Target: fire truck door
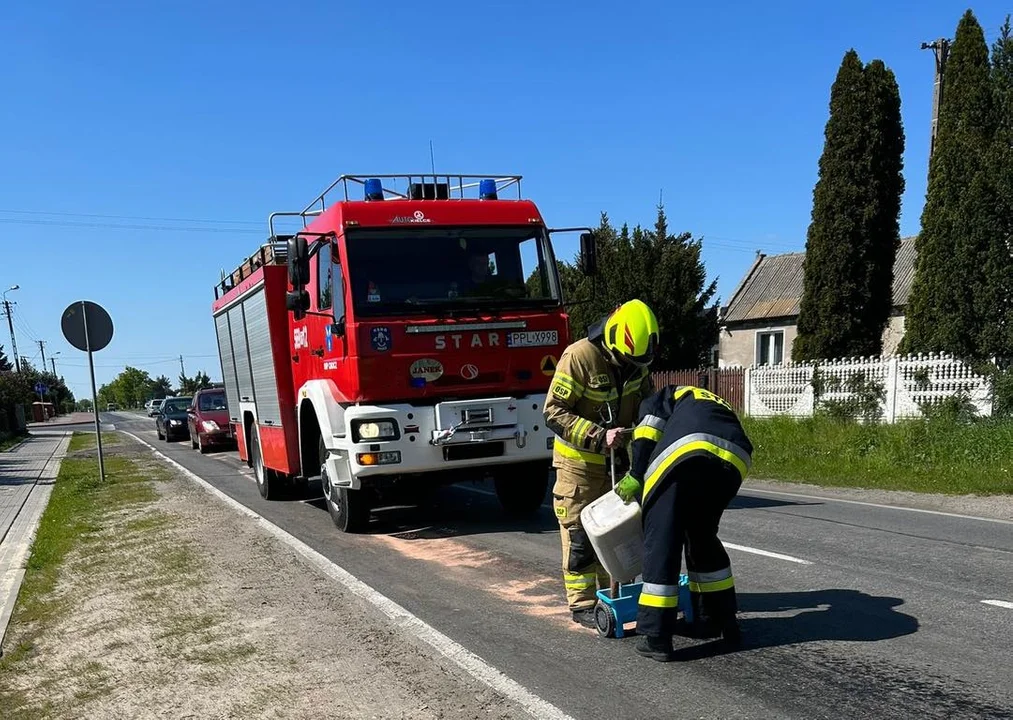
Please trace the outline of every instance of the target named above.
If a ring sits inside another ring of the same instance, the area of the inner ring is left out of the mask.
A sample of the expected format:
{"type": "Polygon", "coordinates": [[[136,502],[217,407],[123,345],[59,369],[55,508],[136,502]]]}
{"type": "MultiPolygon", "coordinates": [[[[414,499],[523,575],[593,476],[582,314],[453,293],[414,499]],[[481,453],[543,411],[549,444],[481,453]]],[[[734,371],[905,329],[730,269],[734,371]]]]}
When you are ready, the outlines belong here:
{"type": "Polygon", "coordinates": [[[316,273],[317,281],[316,310],[329,316],[325,317],[316,316],[309,342],[315,377],[325,377],[333,375],[345,357],[345,337],[344,333],[345,307],[341,265],[336,262],[338,258],[331,244],[327,242],[317,254],[316,273]]]}

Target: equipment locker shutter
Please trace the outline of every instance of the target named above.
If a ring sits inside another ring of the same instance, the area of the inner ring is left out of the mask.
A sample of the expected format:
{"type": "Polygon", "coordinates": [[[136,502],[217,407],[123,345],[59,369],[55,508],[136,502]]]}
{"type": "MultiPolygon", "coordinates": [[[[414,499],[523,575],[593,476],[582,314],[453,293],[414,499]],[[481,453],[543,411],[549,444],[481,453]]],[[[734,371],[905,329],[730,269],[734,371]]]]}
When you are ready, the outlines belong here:
{"type": "Polygon", "coordinates": [[[278,427],[282,425],[274,361],[269,331],[265,293],[261,291],[244,300],[243,307],[246,322],[247,336],[257,410],[258,422],[278,427]]]}
{"type": "Polygon", "coordinates": [[[228,315],[234,355],[237,379],[237,386],[240,400],[250,402],[255,401],[250,366],[250,360],[247,345],[245,324],[241,305],[236,305],[228,311],[228,315]]]}
{"type": "Polygon", "coordinates": [[[232,421],[238,421],[240,413],[239,399],[234,356],[227,312],[217,315],[215,320],[223,379],[229,416],[232,421]]]}

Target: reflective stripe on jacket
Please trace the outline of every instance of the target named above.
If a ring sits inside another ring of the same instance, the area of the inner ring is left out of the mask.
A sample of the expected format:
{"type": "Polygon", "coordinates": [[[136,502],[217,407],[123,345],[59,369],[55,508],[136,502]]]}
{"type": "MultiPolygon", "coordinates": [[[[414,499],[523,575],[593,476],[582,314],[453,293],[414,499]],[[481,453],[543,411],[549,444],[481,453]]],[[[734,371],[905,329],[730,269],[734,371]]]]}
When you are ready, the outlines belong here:
{"type": "Polygon", "coordinates": [[[604,349],[592,339],[585,338],[570,345],[563,352],[556,367],[543,410],[546,425],[555,433],[553,463],[554,467],[600,465],[607,463],[604,448],[606,416],[605,405],[610,406],[614,419],[614,427],[632,428],[636,420],[638,406],[653,390],[649,369],[632,367],[625,371],[625,383],[620,377],[623,370],[610,361],[604,349]]]}
{"type": "Polygon", "coordinates": [[[711,392],[697,387],[669,385],[643,401],[639,409],[640,419],[633,433],[631,474],[643,481],[643,499],[647,499],[654,488],[673,468],[685,459],[703,454],[716,457],[736,468],[744,480],[749,471],[753,447],[733,409],[723,399],[711,392]]]}

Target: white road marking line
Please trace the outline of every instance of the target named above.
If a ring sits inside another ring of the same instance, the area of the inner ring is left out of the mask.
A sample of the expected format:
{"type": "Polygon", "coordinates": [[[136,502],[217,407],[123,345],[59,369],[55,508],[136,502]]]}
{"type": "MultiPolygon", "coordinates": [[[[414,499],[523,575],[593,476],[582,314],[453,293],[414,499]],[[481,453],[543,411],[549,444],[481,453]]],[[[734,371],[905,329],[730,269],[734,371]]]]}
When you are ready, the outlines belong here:
{"type": "Polygon", "coordinates": [[[237,511],[251,518],[262,528],[287,545],[326,575],[379,609],[398,626],[425,642],[476,679],[518,704],[532,716],[541,720],[575,720],[560,709],[537,696],[473,653],[436,629],[287,532],[213,486],[133,433],[120,431],[152,449],[154,454],[170,464],[204,489],[237,511]]]}
{"type": "Polygon", "coordinates": [[[998,600],[982,600],[981,603],[998,607],[1009,609],[1013,609],[1013,602],[998,600]]]}
{"type": "MultiPolygon", "coordinates": [[[[723,545],[728,548],[772,558],[779,559],[804,565],[812,565],[810,561],[787,555],[759,549],[723,542],[723,545]]],[[[453,488],[478,494],[496,497],[495,492],[482,489],[458,485],[454,485],[453,488]]],[[[552,507],[547,502],[541,507],[552,507]]]]}
{"type": "Polygon", "coordinates": [[[744,552],[782,560],[804,565],[811,565],[813,562],[788,555],[787,555],[750,547],[738,545],[726,542],[722,542],[724,547],[744,552]]]}
{"type": "Polygon", "coordinates": [[[918,508],[844,499],[820,495],[764,490],[744,486],[740,494],[745,493],[751,493],[800,498],[865,506],[891,510],[896,510],[934,515],[986,522],[1013,525],[1013,520],[999,519],[918,508]]]}

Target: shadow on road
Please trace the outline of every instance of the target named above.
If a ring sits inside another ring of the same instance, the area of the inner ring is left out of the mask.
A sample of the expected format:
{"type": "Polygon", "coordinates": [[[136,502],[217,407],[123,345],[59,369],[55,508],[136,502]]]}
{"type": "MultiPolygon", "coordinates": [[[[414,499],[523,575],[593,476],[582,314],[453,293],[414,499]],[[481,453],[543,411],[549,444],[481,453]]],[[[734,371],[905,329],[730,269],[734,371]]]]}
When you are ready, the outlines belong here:
{"type": "Polygon", "coordinates": [[[677,649],[677,660],[693,660],[736,651],[794,645],[818,641],[877,642],[916,633],[920,625],[917,619],[896,609],[905,602],[899,598],[869,595],[856,590],[831,589],[802,592],[776,593],[739,593],[738,598],[740,613],[787,613],[778,617],[749,617],[740,619],[743,641],[740,648],[729,650],[720,640],[677,649]]]}
{"type": "MultiPolygon", "coordinates": [[[[516,532],[534,534],[559,532],[558,524],[550,507],[543,506],[533,513],[522,517],[512,517],[503,511],[495,497],[469,491],[453,486],[435,488],[395,499],[392,503],[374,509],[368,533],[387,535],[406,540],[447,538],[506,532],[516,532]]],[[[326,505],[322,496],[302,501],[327,513],[326,505]]]]}
{"type": "Polygon", "coordinates": [[[769,498],[740,495],[735,497],[729,506],[728,510],[769,508],[776,507],[790,507],[788,506],[800,507],[820,505],[825,504],[822,502],[801,502],[775,499],[769,498]]]}

